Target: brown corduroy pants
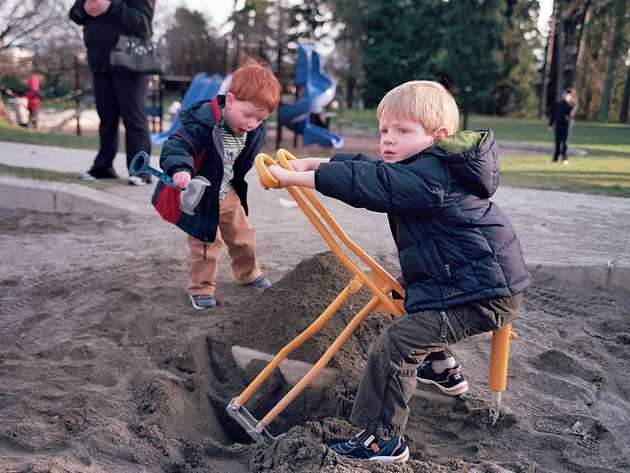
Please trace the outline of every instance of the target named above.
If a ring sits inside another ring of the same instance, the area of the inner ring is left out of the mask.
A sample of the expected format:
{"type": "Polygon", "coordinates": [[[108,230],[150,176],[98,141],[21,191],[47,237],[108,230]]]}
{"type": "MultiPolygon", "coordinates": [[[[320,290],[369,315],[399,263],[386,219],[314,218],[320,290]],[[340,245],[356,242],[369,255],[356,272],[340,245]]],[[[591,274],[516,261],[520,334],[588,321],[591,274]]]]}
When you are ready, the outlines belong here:
{"type": "Polygon", "coordinates": [[[216,237],[214,242],[204,242],[188,235],[188,275],[187,290],[189,295],[214,295],[219,262],[224,244],[227,244],[231,263],[232,272],[236,280],[243,284],[253,281],[262,274],[256,257],[255,230],[250,223],[235,191],[231,188],[220,204],[219,224],[216,237]]]}

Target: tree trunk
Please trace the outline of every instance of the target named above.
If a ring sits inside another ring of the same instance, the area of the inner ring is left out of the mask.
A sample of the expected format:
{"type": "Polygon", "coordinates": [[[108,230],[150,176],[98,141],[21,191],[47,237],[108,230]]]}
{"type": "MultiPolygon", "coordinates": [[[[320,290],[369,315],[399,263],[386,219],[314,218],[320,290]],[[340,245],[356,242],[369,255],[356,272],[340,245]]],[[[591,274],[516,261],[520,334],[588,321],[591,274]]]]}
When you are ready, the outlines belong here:
{"type": "Polygon", "coordinates": [[[578,31],[577,38],[577,47],[575,53],[572,58],[571,72],[572,76],[569,81],[570,85],[575,85],[577,73],[578,68],[582,61],[581,60],[584,53],[585,43],[587,36],[586,30],[590,21],[591,15],[590,9],[591,5],[591,0],[586,0],[578,23],[576,27],[578,31]]]}
{"type": "Polygon", "coordinates": [[[625,21],[626,4],[627,0],[616,0],[615,5],[615,24],[613,32],[613,37],[612,48],[609,60],[599,109],[597,117],[598,121],[604,121],[608,120],[610,101],[616,66],[619,60],[622,50],[625,21]]]}
{"type": "Polygon", "coordinates": [[[554,48],[556,27],[555,26],[555,18],[553,14],[549,21],[549,29],[545,49],[545,63],[542,72],[542,93],[539,113],[541,118],[548,111],[549,107],[548,99],[549,93],[549,86],[550,77],[553,61],[553,52],[554,48]]]}
{"type": "Polygon", "coordinates": [[[564,0],[556,0],[556,5],[557,9],[556,16],[556,22],[557,26],[556,35],[557,36],[556,43],[556,50],[557,58],[556,63],[557,67],[556,72],[556,88],[555,101],[559,100],[562,94],[564,87],[565,57],[565,39],[564,16],[563,12],[564,4],[564,0]]]}
{"type": "Polygon", "coordinates": [[[630,65],[628,65],[625,83],[623,97],[620,111],[619,120],[622,124],[628,121],[628,114],[630,103],[630,65]]]}

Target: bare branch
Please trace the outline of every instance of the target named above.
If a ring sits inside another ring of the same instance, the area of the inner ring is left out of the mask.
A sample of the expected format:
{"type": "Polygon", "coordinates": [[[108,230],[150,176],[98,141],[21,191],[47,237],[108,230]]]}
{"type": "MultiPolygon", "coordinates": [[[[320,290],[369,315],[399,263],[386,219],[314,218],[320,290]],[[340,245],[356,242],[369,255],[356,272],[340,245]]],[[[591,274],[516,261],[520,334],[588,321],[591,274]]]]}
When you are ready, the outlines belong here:
{"type": "Polygon", "coordinates": [[[21,47],[38,44],[56,25],[60,25],[65,18],[65,5],[63,0],[3,0],[0,4],[0,51],[12,47],[21,47]]]}

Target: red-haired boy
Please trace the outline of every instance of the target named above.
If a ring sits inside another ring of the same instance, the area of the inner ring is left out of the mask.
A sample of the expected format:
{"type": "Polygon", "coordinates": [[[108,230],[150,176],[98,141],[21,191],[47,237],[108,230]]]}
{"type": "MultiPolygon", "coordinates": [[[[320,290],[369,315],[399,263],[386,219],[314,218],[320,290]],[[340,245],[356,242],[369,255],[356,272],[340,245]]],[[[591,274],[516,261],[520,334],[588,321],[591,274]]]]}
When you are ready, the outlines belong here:
{"type": "MultiPolygon", "coordinates": [[[[269,67],[250,61],[235,71],[227,94],[218,96],[212,100],[194,104],[181,115],[182,127],[164,143],[159,164],[179,188],[185,188],[193,176],[202,175],[212,184],[206,190],[193,216],[177,211],[167,218],[188,234],[188,274],[187,291],[194,309],[212,309],[218,304],[214,296],[219,261],[224,241],[228,247],[233,275],[240,283],[263,289],[270,286],[269,280],[262,274],[256,257],[255,232],[247,217],[247,185],[245,177],[262,145],[266,134],[263,123],[278,106],[280,89],[278,81],[269,67]]],[[[169,190],[160,181],[153,195],[153,202],[159,210],[162,197],[169,190]]]]}

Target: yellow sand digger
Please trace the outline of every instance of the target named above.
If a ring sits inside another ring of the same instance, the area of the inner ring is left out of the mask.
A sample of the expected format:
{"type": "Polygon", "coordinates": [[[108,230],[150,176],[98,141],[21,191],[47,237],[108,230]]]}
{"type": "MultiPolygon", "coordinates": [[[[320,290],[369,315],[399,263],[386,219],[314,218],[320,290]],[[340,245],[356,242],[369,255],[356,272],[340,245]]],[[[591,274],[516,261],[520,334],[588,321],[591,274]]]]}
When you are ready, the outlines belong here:
{"type": "MultiPolygon", "coordinates": [[[[320,373],[366,316],[372,312],[386,313],[398,318],[405,314],[403,305],[404,289],[396,280],[349,237],[319,201],[310,189],[299,187],[287,187],[289,193],[342,264],[354,275],[341,292],[311,325],[280,350],[239,396],[231,400],[227,407],[228,414],[237,421],[256,442],[271,445],[277,440],[266,428],[320,373]],[[372,298],[361,308],[322,356],[310,369],[262,419],[258,420],[245,408],[245,404],[280,364],[296,349],[319,331],[353,293],[357,292],[364,286],[372,293],[372,298]],[[368,274],[354,260],[360,261],[371,270],[368,274]]],[[[493,332],[489,384],[492,391],[491,399],[490,420],[494,423],[498,420],[502,393],[506,388],[511,323],[493,332]]],[[[276,152],[277,160],[262,152],[256,157],[255,164],[262,185],[267,189],[277,187],[277,182],[266,168],[274,163],[288,170],[293,171],[290,161],[296,159],[292,154],[282,148],[276,152]]]]}

